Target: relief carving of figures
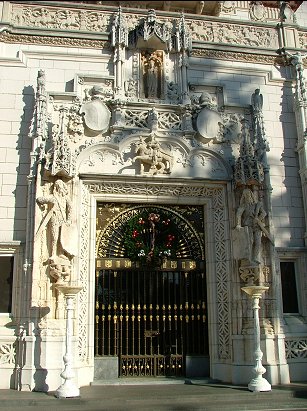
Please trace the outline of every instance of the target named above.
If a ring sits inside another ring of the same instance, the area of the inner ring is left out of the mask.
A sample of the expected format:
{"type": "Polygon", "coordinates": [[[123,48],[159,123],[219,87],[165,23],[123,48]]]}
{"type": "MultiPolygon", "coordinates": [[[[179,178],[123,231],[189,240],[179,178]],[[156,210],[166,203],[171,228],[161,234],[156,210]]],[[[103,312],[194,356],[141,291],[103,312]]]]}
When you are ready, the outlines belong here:
{"type": "Polygon", "coordinates": [[[69,278],[71,266],[71,260],[77,253],[76,248],[77,240],[76,225],[72,223],[72,206],[67,185],[64,181],[59,179],[55,181],[51,195],[47,196],[38,197],[36,201],[41,208],[46,212],[37,231],[35,238],[38,239],[46,228],[47,241],[49,248],[49,256],[48,260],[50,269],[50,275],[58,281],[64,281],[69,278]]]}
{"type": "Polygon", "coordinates": [[[193,21],[189,26],[191,33],[192,40],[207,42],[216,42],[249,46],[262,46],[272,48],[278,47],[278,36],[276,30],[270,28],[266,29],[254,27],[248,27],[232,24],[218,24],[214,23],[214,26],[211,22],[203,21],[193,21]]]}
{"type": "Polygon", "coordinates": [[[193,40],[208,42],[213,42],[214,40],[214,29],[212,24],[207,22],[194,20],[196,21],[189,23],[188,24],[191,34],[191,36],[193,40]]]}
{"type": "Polygon", "coordinates": [[[126,97],[131,98],[136,98],[137,96],[137,87],[138,83],[137,81],[133,79],[128,79],[130,80],[125,81],[125,93],[126,97]]]}
{"type": "Polygon", "coordinates": [[[238,239],[239,239],[238,249],[239,259],[246,260],[245,266],[259,266],[262,262],[262,238],[263,234],[270,238],[270,235],[265,227],[265,218],[267,214],[264,209],[261,201],[257,201],[254,193],[248,188],[244,188],[241,198],[239,206],[236,213],[236,229],[239,235],[238,239]]]}
{"type": "Polygon", "coordinates": [[[241,123],[243,119],[243,115],[236,113],[227,113],[229,114],[224,114],[222,115],[223,121],[223,133],[225,140],[231,143],[239,144],[241,143],[242,135],[242,125],[241,123]]]}
{"type": "Polygon", "coordinates": [[[141,175],[145,174],[152,175],[163,174],[167,174],[171,173],[171,171],[173,160],[173,156],[165,151],[161,149],[159,142],[152,136],[147,141],[142,137],[140,137],[140,141],[137,146],[136,152],[136,156],[134,157],[133,162],[137,162],[139,166],[139,174],[141,175]]]}
{"type": "Polygon", "coordinates": [[[146,98],[150,98],[154,99],[157,98],[161,98],[162,90],[162,59],[163,55],[162,52],[156,52],[152,53],[144,52],[141,57],[142,64],[143,86],[144,94],[146,98]]]}
{"type": "Polygon", "coordinates": [[[19,5],[14,5],[12,13],[12,21],[15,25],[22,26],[42,27],[51,29],[72,29],[104,32],[108,31],[108,27],[110,22],[110,15],[101,12],[85,11],[81,12],[76,10],[72,11],[59,8],[35,7],[22,7],[19,5]]]}
{"type": "Polygon", "coordinates": [[[167,95],[169,99],[174,101],[178,100],[179,95],[178,90],[178,84],[177,84],[172,81],[167,85],[167,95]]]}

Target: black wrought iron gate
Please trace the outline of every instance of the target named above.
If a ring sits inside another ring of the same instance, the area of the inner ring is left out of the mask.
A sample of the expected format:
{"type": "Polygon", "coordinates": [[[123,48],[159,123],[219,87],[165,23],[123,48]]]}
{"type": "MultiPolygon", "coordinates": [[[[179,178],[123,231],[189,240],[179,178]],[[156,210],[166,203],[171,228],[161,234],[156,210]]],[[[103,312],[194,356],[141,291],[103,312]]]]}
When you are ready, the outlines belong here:
{"type": "Polygon", "coordinates": [[[170,261],[159,269],[146,269],[129,267],[129,261],[125,260],[119,261],[99,259],[96,265],[96,299],[95,356],[119,356],[119,375],[128,377],[139,376],[180,376],[185,374],[185,356],[190,355],[195,356],[208,354],[208,333],[206,313],[206,278],[203,266],[192,261],[170,261]]]}

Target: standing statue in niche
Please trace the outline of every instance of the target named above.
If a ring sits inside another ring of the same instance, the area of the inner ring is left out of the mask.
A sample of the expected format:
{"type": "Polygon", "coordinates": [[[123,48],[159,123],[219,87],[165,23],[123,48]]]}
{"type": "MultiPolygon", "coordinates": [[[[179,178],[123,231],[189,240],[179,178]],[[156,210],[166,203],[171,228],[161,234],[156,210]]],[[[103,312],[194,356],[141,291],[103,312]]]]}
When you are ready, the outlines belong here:
{"type": "Polygon", "coordinates": [[[162,59],[163,55],[159,52],[151,53],[145,52],[142,56],[142,64],[143,84],[143,88],[145,97],[154,99],[156,98],[160,98],[161,94],[161,69],[162,59]]]}
{"type": "MultiPolygon", "coordinates": [[[[248,251],[249,257],[249,264],[257,266],[257,265],[261,264],[261,241],[263,233],[268,234],[265,226],[264,221],[266,214],[261,201],[257,201],[255,197],[253,192],[249,189],[244,189],[240,200],[240,204],[237,210],[236,217],[236,229],[241,230],[243,226],[247,228],[248,251]]],[[[247,245],[242,244],[242,248],[247,245]]]]}
{"type": "Polygon", "coordinates": [[[147,69],[147,96],[150,97],[157,97],[158,81],[158,69],[156,65],[155,66],[155,61],[151,59],[148,64],[147,69]]]}
{"type": "Polygon", "coordinates": [[[37,203],[42,206],[47,204],[48,210],[37,232],[36,237],[40,234],[46,226],[48,228],[47,235],[49,235],[50,241],[50,251],[49,264],[55,264],[59,259],[64,260],[70,260],[76,253],[75,249],[76,245],[76,238],[73,232],[76,227],[72,223],[72,208],[67,186],[62,180],[58,180],[54,183],[52,195],[45,197],[37,197],[37,203]]]}

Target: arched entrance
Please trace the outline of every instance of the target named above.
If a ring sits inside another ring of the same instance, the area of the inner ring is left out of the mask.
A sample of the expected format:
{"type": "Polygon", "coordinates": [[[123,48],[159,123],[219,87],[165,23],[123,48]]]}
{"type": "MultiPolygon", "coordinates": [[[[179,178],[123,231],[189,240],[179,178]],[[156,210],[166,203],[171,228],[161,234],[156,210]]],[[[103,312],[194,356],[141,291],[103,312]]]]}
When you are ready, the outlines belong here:
{"type": "Polygon", "coordinates": [[[205,272],[203,206],[167,206],[100,203],[97,207],[97,223],[95,323],[95,357],[110,357],[118,359],[118,375],[125,377],[170,376],[200,376],[209,375],[206,276],[205,272]]]}

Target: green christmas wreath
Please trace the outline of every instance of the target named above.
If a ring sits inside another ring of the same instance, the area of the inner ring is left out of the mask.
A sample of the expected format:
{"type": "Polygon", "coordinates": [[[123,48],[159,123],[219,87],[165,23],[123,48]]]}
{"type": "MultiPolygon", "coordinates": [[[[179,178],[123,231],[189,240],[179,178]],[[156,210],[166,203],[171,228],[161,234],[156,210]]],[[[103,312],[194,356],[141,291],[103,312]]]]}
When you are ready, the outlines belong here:
{"type": "Polygon", "coordinates": [[[124,239],[125,255],[133,261],[139,261],[145,264],[161,264],[166,258],[175,258],[178,245],[178,238],[176,226],[167,216],[160,212],[159,214],[153,212],[143,211],[129,220],[126,224],[124,239]]]}

